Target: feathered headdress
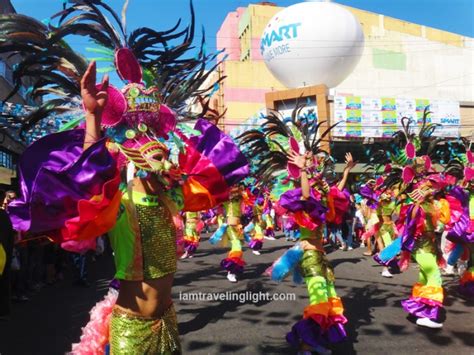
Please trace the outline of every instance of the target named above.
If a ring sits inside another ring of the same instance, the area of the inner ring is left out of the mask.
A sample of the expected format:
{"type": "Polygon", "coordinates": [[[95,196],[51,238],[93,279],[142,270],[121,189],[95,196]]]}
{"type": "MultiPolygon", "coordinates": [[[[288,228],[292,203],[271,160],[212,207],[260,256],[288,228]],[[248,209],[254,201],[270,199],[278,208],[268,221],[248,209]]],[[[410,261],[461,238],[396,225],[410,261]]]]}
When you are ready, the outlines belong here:
{"type": "Polygon", "coordinates": [[[289,162],[289,154],[290,150],[300,153],[311,152],[316,160],[318,170],[322,172],[328,165],[330,158],[328,153],[320,147],[320,143],[329,133],[336,124],[331,126],[323,132],[319,132],[320,127],[327,121],[317,122],[314,111],[310,111],[303,115],[302,111],[305,105],[297,104],[296,108],[292,111],[291,118],[285,120],[281,114],[277,111],[272,111],[266,116],[260,128],[247,131],[237,137],[240,143],[244,148],[244,152],[250,161],[254,162],[254,174],[259,181],[269,182],[282,170],[287,169],[290,177],[295,178],[299,178],[299,169],[289,162]]]}
{"type": "Polygon", "coordinates": [[[376,186],[382,189],[390,188],[396,186],[402,191],[406,190],[411,191],[416,184],[431,175],[438,173],[434,170],[433,163],[439,163],[440,159],[441,143],[444,138],[434,137],[433,134],[439,124],[429,123],[429,115],[430,113],[426,107],[421,120],[421,126],[417,134],[413,126],[414,121],[406,117],[401,118],[402,129],[395,133],[393,137],[389,143],[385,145],[375,145],[374,149],[370,150],[370,160],[367,170],[378,176],[376,186]]]}
{"type": "Polygon", "coordinates": [[[453,142],[448,142],[448,146],[449,158],[445,168],[444,173],[455,177],[459,180],[463,180],[463,178],[465,182],[470,182],[474,181],[474,155],[471,149],[472,143],[466,138],[461,138],[457,141],[453,142]]]}
{"type": "MultiPolygon", "coordinates": [[[[73,35],[89,37],[99,48],[92,49],[102,56],[96,60],[109,61],[114,64],[118,74],[126,83],[142,84],[142,80],[148,87],[155,86],[160,90],[160,103],[169,107],[178,114],[178,119],[190,118],[187,102],[197,100],[206,101],[205,97],[223,78],[206,86],[202,86],[220,62],[206,69],[207,64],[214,61],[218,53],[210,54],[206,53],[204,35],[198,54],[186,57],[193,48],[195,29],[194,9],[191,2],[191,24],[179,31],[180,21],[170,30],[159,32],[145,27],[126,33],[126,2],[120,18],[109,5],[100,0],[71,0],[63,4],[63,10],[51,17],[49,23],[45,24],[29,17],[17,14],[0,15],[0,53],[9,53],[21,57],[20,63],[13,68],[14,89],[5,100],[9,98],[19,90],[25,79],[32,78],[34,83],[28,92],[28,97],[35,100],[44,99],[40,106],[31,110],[29,114],[21,120],[23,132],[25,132],[50,115],[76,109],[80,103],[80,80],[88,65],[87,60],[70,48],[66,41],[66,36],[73,35]],[[57,20],[57,24],[53,25],[51,20],[57,20]]],[[[201,112],[199,116],[204,117],[206,112],[201,112]]],[[[209,106],[203,105],[204,111],[209,106]]]]}

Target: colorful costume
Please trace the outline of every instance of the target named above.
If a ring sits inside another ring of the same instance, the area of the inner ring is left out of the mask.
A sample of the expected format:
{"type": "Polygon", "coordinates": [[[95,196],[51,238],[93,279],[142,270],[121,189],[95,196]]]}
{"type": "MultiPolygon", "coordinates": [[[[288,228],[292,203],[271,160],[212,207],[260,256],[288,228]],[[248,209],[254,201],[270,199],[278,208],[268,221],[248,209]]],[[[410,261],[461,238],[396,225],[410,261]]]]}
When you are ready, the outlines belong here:
{"type": "Polygon", "coordinates": [[[299,108],[293,112],[292,119],[283,121],[276,113],[271,113],[265,119],[260,129],[250,130],[240,136],[241,143],[244,147],[244,152],[254,165],[256,178],[263,183],[270,183],[279,172],[286,169],[288,174],[276,188],[282,192],[277,203],[280,214],[290,211],[301,232],[300,241],[275,262],[268,271],[273,280],[281,280],[293,271],[295,281],[305,280],[308,290],[310,304],[305,308],[302,320],[298,321],[287,335],[286,339],[292,346],[306,350],[321,351],[328,344],[344,340],[346,336],[344,325],[347,321],[343,314],[342,302],[335,292],[333,270],[325,256],[323,245],[323,230],[327,222],[341,223],[349,203],[346,195],[336,186],[330,187],[326,179],[334,180],[334,173],[329,155],[320,149],[319,143],[329,130],[316,136],[320,124],[311,115],[298,117],[299,108]],[[288,152],[299,154],[303,146],[306,152],[306,173],[309,178],[309,197],[304,197],[302,188],[290,188],[289,179],[297,180],[301,174],[301,169],[289,160],[288,152]]]}
{"type": "Polygon", "coordinates": [[[264,201],[261,195],[256,200],[253,209],[253,218],[251,223],[245,227],[244,232],[249,234],[249,246],[252,250],[257,251],[261,250],[263,245],[264,238],[266,230],[265,226],[265,222],[263,218],[264,205],[264,201]]]}
{"type": "MultiPolygon", "coordinates": [[[[397,190],[400,201],[402,205],[397,223],[401,236],[383,250],[377,257],[379,262],[386,263],[395,257],[400,251],[402,256],[399,264],[402,270],[406,269],[411,256],[413,256],[420,269],[418,282],[413,286],[411,297],[401,302],[404,310],[417,318],[418,325],[434,328],[441,327],[441,312],[444,299],[441,276],[438,266],[438,255],[435,231],[441,215],[439,205],[434,202],[434,195],[441,192],[449,183],[449,178],[436,173],[432,166],[432,161],[431,157],[436,158],[435,151],[438,142],[431,135],[436,128],[436,124],[427,124],[428,111],[425,110],[418,136],[411,132],[411,121],[407,118],[402,119],[403,130],[396,133],[392,142],[386,149],[371,153],[371,158],[377,172],[384,171],[383,176],[377,177],[377,189],[384,191],[388,189],[397,190]]],[[[443,214],[450,216],[449,210],[443,214]]]]}
{"type": "Polygon", "coordinates": [[[451,190],[446,198],[449,202],[450,207],[453,212],[450,225],[448,228],[447,239],[455,244],[459,255],[465,253],[469,262],[469,266],[461,276],[459,288],[459,292],[466,298],[474,299],[474,155],[470,149],[470,142],[465,141],[462,147],[464,151],[451,159],[447,166],[446,173],[455,176],[458,180],[458,184],[451,190]],[[455,204],[459,203],[459,209],[455,204]]]}
{"type": "Polygon", "coordinates": [[[394,222],[392,219],[395,213],[396,208],[396,204],[390,195],[385,197],[386,194],[382,194],[377,211],[378,218],[379,222],[376,228],[376,232],[375,237],[379,245],[379,252],[374,256],[374,260],[380,264],[385,266],[389,266],[395,259],[389,260],[384,260],[380,259],[379,254],[387,247],[398,237],[397,230],[394,222]]]}
{"type": "MultiPolygon", "coordinates": [[[[323,229],[327,211],[327,199],[329,188],[325,189],[315,191],[309,200],[301,201],[301,189],[290,191],[282,195],[279,204],[285,208],[301,217],[296,219],[300,225],[301,236],[300,241],[312,240],[312,245],[316,246],[315,250],[304,250],[299,263],[299,270],[308,288],[309,304],[304,310],[303,319],[299,321],[292,327],[292,331],[287,336],[287,341],[295,347],[299,347],[302,342],[316,349],[321,346],[342,341],[347,337],[343,326],[347,321],[343,314],[343,307],[341,299],[337,295],[334,285],[335,279],[333,270],[325,256],[323,245],[323,229]]],[[[271,277],[279,279],[275,274],[271,277]]]]}
{"type": "MultiPolygon", "coordinates": [[[[33,67],[39,83],[32,89],[59,96],[32,114],[31,124],[49,113],[75,109],[78,117],[65,128],[76,127],[81,118],[79,80],[88,66],[86,61],[65,43],[64,36],[70,34],[89,36],[101,47],[94,50],[113,62],[118,75],[127,85],[121,90],[100,85],[96,89],[108,92],[104,112],[95,116],[96,123],[100,123],[105,138],[88,137],[87,129],[73,129],[45,136],[28,147],[20,162],[22,198],[12,203],[11,214],[16,229],[34,234],[46,233],[71,250],[80,250],[96,237],[108,232],[114,252],[117,279],[128,281],[155,280],[176,272],[176,230],[174,219],[180,209],[192,212],[210,208],[229,199],[230,188],[248,175],[248,163],[232,140],[207,120],[198,119],[193,129],[177,121],[187,115],[185,101],[200,96],[195,91],[209,77],[202,70],[206,62],[215,59],[202,51],[190,60],[179,58],[193,46],[194,22],[184,31],[177,33],[173,31],[159,32],[143,28],[127,36],[124,26],[109,6],[97,0],[93,3],[71,0],[64,7],[57,27],[45,25],[33,19],[15,15],[0,19],[7,23],[0,42],[0,49],[11,48],[12,41],[20,46],[25,66],[14,75],[20,84],[23,75],[32,75],[27,71],[33,67]],[[153,193],[135,191],[133,183],[140,180],[143,186],[154,186],[153,193]],[[119,189],[121,171],[126,172],[127,178],[119,189]],[[184,41],[176,47],[168,44],[180,39],[184,41]],[[159,83],[162,93],[152,83],[159,83]]],[[[160,318],[146,318],[116,304],[112,296],[105,300],[100,312],[101,321],[93,321],[100,329],[89,329],[100,340],[91,342],[90,333],[83,335],[81,343],[74,346],[74,353],[103,353],[109,339],[111,354],[152,353],[180,353],[180,348],[175,314],[172,303],[160,318]]],[[[90,87],[86,88],[91,96],[94,92],[90,87]]],[[[89,65],[89,73],[96,67],[89,65]]]]}
{"type": "Polygon", "coordinates": [[[221,224],[217,231],[211,236],[210,241],[212,244],[216,244],[221,241],[223,246],[227,246],[230,241],[231,248],[226,258],[223,259],[220,264],[223,269],[232,274],[237,275],[243,273],[245,264],[243,257],[242,246],[242,241],[244,237],[242,226],[240,223],[242,203],[242,197],[239,189],[234,187],[231,193],[230,200],[224,203],[225,219],[221,218],[221,224]]]}
{"type": "Polygon", "coordinates": [[[198,229],[199,219],[199,212],[185,212],[185,231],[183,239],[184,249],[190,256],[194,254],[199,244],[200,238],[200,233],[198,229]]]}

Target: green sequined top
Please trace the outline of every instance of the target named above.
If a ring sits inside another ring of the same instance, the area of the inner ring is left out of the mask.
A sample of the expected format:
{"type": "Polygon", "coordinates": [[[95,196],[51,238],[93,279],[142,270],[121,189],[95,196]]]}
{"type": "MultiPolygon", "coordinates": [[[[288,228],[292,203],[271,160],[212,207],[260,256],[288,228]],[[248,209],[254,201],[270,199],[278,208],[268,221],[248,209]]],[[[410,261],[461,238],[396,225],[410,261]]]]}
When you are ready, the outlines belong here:
{"type": "Polygon", "coordinates": [[[394,213],[396,209],[396,205],[395,201],[381,201],[379,204],[378,208],[377,206],[377,214],[380,216],[386,216],[391,217],[393,213],[394,213]]]}
{"type": "Polygon", "coordinates": [[[132,195],[133,203],[129,200],[127,192],[123,196],[117,222],[113,229],[108,233],[114,253],[116,269],[115,278],[119,279],[139,281],[160,278],[168,274],[176,272],[176,231],[170,211],[157,196],[134,191],[132,195]]]}

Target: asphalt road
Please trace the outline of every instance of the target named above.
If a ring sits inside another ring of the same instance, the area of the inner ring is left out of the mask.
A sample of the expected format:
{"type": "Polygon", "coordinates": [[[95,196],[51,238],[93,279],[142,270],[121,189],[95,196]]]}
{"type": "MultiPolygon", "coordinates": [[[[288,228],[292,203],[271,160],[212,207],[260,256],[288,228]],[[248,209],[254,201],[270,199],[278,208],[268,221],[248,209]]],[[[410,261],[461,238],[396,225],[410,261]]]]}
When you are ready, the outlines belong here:
{"type": "MultiPolygon", "coordinates": [[[[266,241],[261,256],[254,256],[248,248],[244,255],[247,262],[245,273],[237,285],[227,281],[219,263],[226,253],[225,249],[213,247],[207,241],[203,242],[194,258],[180,261],[173,291],[184,354],[290,354],[295,352],[285,343],[285,334],[300,317],[308,301],[305,285],[296,285],[290,280],[277,284],[263,274],[266,269],[291,243],[281,240],[266,241]],[[266,300],[240,302],[237,298],[246,296],[255,297],[260,292],[272,294],[280,293],[294,295],[295,299],[286,301],[266,300]],[[191,294],[200,292],[201,297],[217,297],[217,300],[190,300],[191,294]],[[235,299],[221,299],[225,296],[235,299]]],[[[416,265],[412,264],[409,271],[386,280],[380,276],[381,268],[370,259],[362,255],[362,248],[351,251],[337,251],[327,255],[335,267],[336,288],[344,303],[346,316],[349,321],[346,327],[349,337],[348,341],[333,347],[333,354],[454,354],[459,355],[474,354],[474,319],[473,304],[458,297],[455,291],[456,281],[451,278],[445,278],[447,319],[442,330],[423,329],[411,322],[401,308],[400,301],[408,296],[417,277],[416,265]]],[[[42,289],[27,303],[15,304],[12,320],[0,323],[0,353],[4,355],[27,354],[63,354],[70,350],[71,343],[78,341],[81,327],[87,323],[89,309],[107,292],[107,284],[113,274],[113,264],[110,257],[104,257],[90,265],[91,288],[73,287],[68,280],[42,289]]]]}

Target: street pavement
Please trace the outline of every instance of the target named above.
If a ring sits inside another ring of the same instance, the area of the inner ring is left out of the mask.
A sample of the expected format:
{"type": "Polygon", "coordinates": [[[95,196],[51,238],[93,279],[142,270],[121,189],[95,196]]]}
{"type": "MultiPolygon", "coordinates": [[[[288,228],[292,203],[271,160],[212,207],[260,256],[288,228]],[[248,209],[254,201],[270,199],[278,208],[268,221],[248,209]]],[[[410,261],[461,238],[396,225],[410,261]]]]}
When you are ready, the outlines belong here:
{"type": "MultiPolygon", "coordinates": [[[[263,272],[292,244],[281,238],[274,241],[265,241],[261,256],[253,255],[248,248],[243,255],[247,263],[244,274],[237,284],[229,283],[218,264],[226,254],[226,249],[210,245],[205,238],[194,258],[180,261],[173,291],[175,307],[177,311],[182,345],[184,354],[289,354],[296,353],[285,343],[285,335],[299,318],[308,302],[305,284],[294,284],[291,278],[279,284],[270,280],[263,272]],[[250,299],[240,302],[244,296],[255,297],[260,293],[294,295],[294,300],[258,300],[254,302],[250,299]],[[212,297],[218,300],[192,300],[193,294],[203,297],[212,297]]],[[[363,256],[363,248],[350,251],[337,251],[327,254],[335,268],[337,293],[342,297],[348,322],[346,326],[349,340],[333,347],[333,354],[453,354],[457,355],[474,354],[474,320],[473,303],[464,300],[455,293],[457,279],[444,277],[446,293],[445,303],[447,316],[443,330],[422,329],[408,319],[399,302],[409,296],[418,271],[414,263],[407,272],[388,279],[380,277],[381,268],[369,258],[363,256]]],[[[29,354],[63,354],[71,350],[71,343],[79,341],[81,327],[87,323],[89,310],[107,291],[107,285],[113,274],[113,262],[110,256],[104,256],[90,265],[91,288],[74,287],[68,280],[41,289],[28,303],[14,303],[13,318],[8,322],[0,322],[0,355],[29,354]]]]}

